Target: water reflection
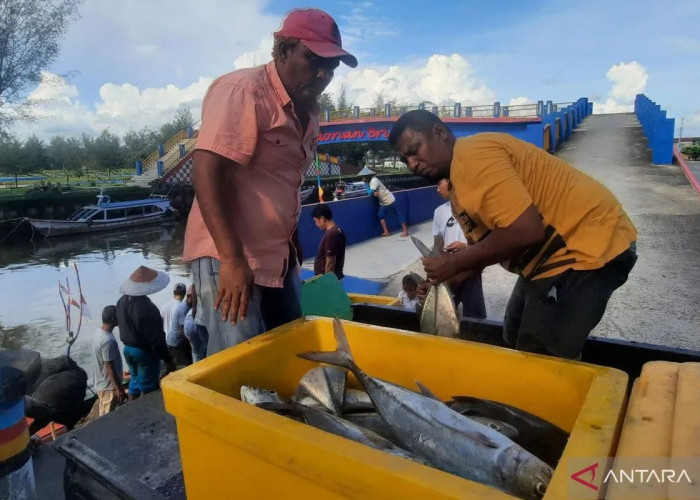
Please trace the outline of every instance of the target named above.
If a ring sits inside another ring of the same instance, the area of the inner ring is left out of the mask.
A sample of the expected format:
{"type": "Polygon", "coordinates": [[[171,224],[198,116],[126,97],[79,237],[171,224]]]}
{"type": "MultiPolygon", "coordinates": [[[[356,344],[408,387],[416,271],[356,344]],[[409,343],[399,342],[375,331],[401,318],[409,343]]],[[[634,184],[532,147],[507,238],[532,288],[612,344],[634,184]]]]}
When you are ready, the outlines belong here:
{"type": "MultiPolygon", "coordinates": [[[[70,236],[47,239],[35,236],[34,240],[0,245],[0,271],[2,291],[0,295],[0,348],[9,348],[21,345],[38,350],[44,357],[64,354],[67,346],[65,342],[66,335],[65,316],[58,292],[58,282],[65,283],[67,277],[73,293],[78,289],[73,263],[77,263],[83,290],[93,321],[83,322],[80,336],[71,350],[71,356],[90,373],[90,336],[101,324],[100,318],[102,307],[117,302],[119,285],[138,265],[145,265],[169,273],[172,285],[150,297],[158,307],[170,299],[172,288],[176,282],[189,283],[189,266],[181,260],[185,223],[166,222],[161,225],[152,225],[115,232],[70,236]]],[[[73,315],[74,327],[77,321],[77,315],[73,315]]]]}

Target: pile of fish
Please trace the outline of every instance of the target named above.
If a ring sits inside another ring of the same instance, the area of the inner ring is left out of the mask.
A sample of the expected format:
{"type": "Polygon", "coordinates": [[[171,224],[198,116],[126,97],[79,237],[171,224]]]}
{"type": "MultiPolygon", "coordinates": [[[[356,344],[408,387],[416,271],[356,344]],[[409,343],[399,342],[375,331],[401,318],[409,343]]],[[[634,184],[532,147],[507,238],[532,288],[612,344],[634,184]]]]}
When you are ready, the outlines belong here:
{"type": "Polygon", "coordinates": [[[291,401],[284,401],[275,391],[247,386],[241,387],[241,400],[296,419],[323,430],[403,458],[494,487],[522,499],[539,499],[543,496],[568,439],[568,433],[549,422],[516,408],[497,402],[466,396],[457,396],[446,402],[441,401],[417,381],[421,394],[371,376],[355,365],[341,321],[336,318],[333,326],[338,349],[332,352],[305,352],[297,355],[301,358],[328,364],[313,368],[303,376],[291,401]],[[366,391],[347,387],[347,371],[351,371],[366,391]]]}

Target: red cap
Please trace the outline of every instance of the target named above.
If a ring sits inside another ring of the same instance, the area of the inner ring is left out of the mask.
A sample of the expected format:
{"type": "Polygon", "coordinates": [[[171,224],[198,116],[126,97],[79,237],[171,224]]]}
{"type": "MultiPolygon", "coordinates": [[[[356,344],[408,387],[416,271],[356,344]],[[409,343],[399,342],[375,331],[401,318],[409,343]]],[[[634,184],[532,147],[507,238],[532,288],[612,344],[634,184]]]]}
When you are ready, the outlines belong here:
{"type": "Polygon", "coordinates": [[[341,36],[337,24],[329,14],[319,9],[295,9],[289,13],[283,22],[281,29],[273,34],[277,36],[281,36],[299,39],[313,53],[324,58],[331,58],[338,57],[348,66],[355,68],[358,63],[356,57],[342,49],[341,36]]]}

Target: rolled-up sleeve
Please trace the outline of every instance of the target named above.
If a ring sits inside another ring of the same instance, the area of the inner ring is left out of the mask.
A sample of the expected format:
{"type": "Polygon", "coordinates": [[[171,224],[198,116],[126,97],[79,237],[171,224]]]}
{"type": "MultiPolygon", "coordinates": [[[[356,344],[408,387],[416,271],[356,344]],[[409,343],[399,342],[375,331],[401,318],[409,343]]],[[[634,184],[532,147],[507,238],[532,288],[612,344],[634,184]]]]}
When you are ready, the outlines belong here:
{"type": "Polygon", "coordinates": [[[258,123],[256,101],[252,92],[235,84],[214,82],[207,92],[203,102],[201,126],[197,140],[196,149],[207,150],[216,153],[244,166],[248,164],[254,153],[258,137],[258,123]]]}

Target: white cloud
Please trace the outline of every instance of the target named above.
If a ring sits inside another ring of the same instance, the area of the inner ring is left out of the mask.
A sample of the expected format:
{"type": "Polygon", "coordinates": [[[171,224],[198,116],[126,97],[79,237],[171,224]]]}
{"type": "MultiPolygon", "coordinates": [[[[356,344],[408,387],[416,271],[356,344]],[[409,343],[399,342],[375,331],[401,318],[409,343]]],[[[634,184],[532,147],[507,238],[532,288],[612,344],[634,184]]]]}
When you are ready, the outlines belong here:
{"type": "Polygon", "coordinates": [[[359,70],[351,70],[336,76],[326,90],[337,96],[342,84],[346,83],[348,100],[361,107],[369,107],[373,105],[377,95],[381,92],[386,100],[395,100],[400,104],[412,104],[427,101],[437,104],[451,104],[457,102],[469,105],[490,103],[495,100],[495,92],[478,79],[470,63],[462,55],[456,54],[449,55],[435,54],[428,59],[423,66],[380,66],[359,70]]]}
{"type": "Polygon", "coordinates": [[[253,51],[246,52],[236,58],[233,65],[235,69],[254,67],[268,62],[272,59],[273,35],[269,35],[264,37],[263,37],[257,49],[253,51]]]}
{"type": "Polygon", "coordinates": [[[522,96],[517,96],[519,97],[511,98],[508,104],[510,106],[516,106],[530,104],[534,103],[535,102],[526,97],[522,96]]]}
{"type": "Polygon", "coordinates": [[[119,85],[112,83],[102,84],[99,93],[101,100],[91,108],[81,102],[77,87],[69,83],[61,77],[45,72],[40,85],[30,96],[30,100],[34,102],[33,114],[36,121],[20,123],[15,131],[21,138],[35,133],[40,139],[47,139],[56,134],[79,135],[83,134],[96,135],[106,128],[120,136],[130,129],[140,129],[146,126],[156,129],[161,125],[173,119],[178,105],[185,104],[191,108],[193,116],[197,119],[201,113],[201,105],[202,99],[212,79],[202,77],[183,89],[170,84],[164,87],[140,89],[134,85],[128,83],[119,85]]]}
{"type": "Polygon", "coordinates": [[[398,36],[399,32],[392,20],[386,17],[380,17],[376,15],[376,10],[371,2],[362,2],[352,6],[349,13],[338,18],[342,34],[342,38],[344,47],[353,45],[364,40],[398,36]]]}
{"type": "MultiPolygon", "coordinates": [[[[99,100],[90,107],[83,102],[76,86],[57,76],[46,72],[44,81],[32,95],[36,97],[35,116],[40,120],[19,125],[16,131],[21,138],[33,133],[45,140],[56,134],[79,135],[83,133],[95,135],[105,128],[120,136],[130,129],[138,129],[148,126],[154,129],[172,119],[178,106],[188,104],[197,120],[201,113],[201,101],[213,78],[203,77],[183,87],[170,84],[159,87],[140,88],[132,83],[103,83],[99,90],[99,100]]],[[[378,93],[382,93],[385,99],[395,100],[399,104],[414,104],[425,101],[441,105],[447,105],[459,102],[465,105],[487,104],[496,101],[496,93],[479,79],[469,61],[459,54],[446,55],[435,54],[421,65],[371,67],[361,70],[341,69],[327,90],[336,95],[343,83],[347,85],[349,102],[362,107],[372,107],[378,93]]],[[[270,58],[271,37],[264,37],[257,50],[242,54],[234,62],[236,69],[265,63],[270,58]]],[[[527,97],[516,97],[510,101],[510,105],[530,103],[527,97]]]]}
{"type": "Polygon", "coordinates": [[[647,70],[638,61],[633,61],[628,63],[622,62],[613,66],[607,71],[606,76],[613,84],[604,102],[594,102],[593,110],[595,114],[630,112],[633,111],[634,100],[636,95],[644,92],[648,78],[647,70]]]}

